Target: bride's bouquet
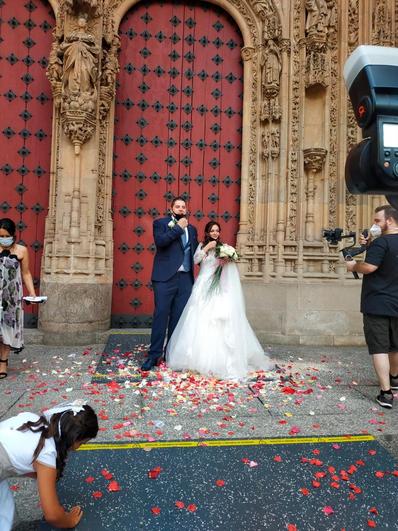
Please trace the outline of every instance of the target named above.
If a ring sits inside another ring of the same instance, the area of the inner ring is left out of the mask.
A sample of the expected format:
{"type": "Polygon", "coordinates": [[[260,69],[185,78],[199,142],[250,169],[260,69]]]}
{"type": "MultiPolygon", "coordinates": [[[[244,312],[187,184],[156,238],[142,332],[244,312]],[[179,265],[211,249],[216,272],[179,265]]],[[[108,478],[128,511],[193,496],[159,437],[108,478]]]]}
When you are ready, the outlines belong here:
{"type": "Polygon", "coordinates": [[[213,277],[209,289],[209,294],[219,290],[220,281],[222,272],[224,265],[230,262],[234,262],[238,261],[239,257],[234,247],[227,244],[216,245],[215,251],[215,255],[218,259],[219,263],[217,267],[214,272],[213,277]]]}

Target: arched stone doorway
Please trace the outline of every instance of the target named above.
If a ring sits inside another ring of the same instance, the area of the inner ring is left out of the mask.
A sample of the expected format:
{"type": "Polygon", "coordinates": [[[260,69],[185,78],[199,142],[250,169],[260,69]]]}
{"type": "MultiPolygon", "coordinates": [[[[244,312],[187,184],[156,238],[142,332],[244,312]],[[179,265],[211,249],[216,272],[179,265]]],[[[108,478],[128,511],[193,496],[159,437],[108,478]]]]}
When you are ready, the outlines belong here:
{"type": "Polygon", "coordinates": [[[173,196],[181,195],[188,200],[191,218],[201,234],[206,223],[211,219],[221,222],[223,240],[235,245],[240,206],[243,75],[241,58],[242,38],[238,27],[226,12],[214,5],[203,2],[142,2],[131,9],[122,21],[119,32],[121,38],[120,71],[116,96],[113,203],[114,229],[114,269],[112,319],[113,326],[149,326],[152,312],[152,295],[150,289],[150,277],[154,250],[152,232],[152,220],[164,214],[173,196]]]}

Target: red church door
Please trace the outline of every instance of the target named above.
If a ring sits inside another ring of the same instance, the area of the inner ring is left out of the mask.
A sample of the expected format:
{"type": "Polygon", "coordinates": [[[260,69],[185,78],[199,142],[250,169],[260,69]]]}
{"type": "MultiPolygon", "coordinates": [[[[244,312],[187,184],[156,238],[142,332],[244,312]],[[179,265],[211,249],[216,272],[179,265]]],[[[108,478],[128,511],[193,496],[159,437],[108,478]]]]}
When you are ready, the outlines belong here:
{"type": "Polygon", "coordinates": [[[242,39],[239,29],[227,13],[214,5],[200,2],[167,2],[141,2],[129,12],[121,23],[121,68],[118,80],[115,127],[113,207],[114,217],[114,278],[112,316],[112,327],[131,327],[150,326],[153,302],[150,280],[154,251],[152,228],[153,219],[164,216],[173,197],[180,195],[187,199],[191,222],[197,227],[200,240],[205,225],[211,218],[221,223],[223,241],[234,244],[238,227],[240,189],[243,71],[240,54],[242,39]]]}
{"type": "MultiPolygon", "coordinates": [[[[49,192],[52,122],[52,101],[50,85],[46,77],[46,71],[55,21],[53,12],[47,0],[0,0],[0,103],[1,107],[0,122],[0,217],[10,217],[17,225],[17,241],[28,246],[31,270],[38,293],[39,291],[40,271],[44,234],[44,224],[47,213],[49,192]]],[[[35,326],[37,322],[37,306],[33,305],[25,308],[25,321],[28,326],[35,326]]]]}

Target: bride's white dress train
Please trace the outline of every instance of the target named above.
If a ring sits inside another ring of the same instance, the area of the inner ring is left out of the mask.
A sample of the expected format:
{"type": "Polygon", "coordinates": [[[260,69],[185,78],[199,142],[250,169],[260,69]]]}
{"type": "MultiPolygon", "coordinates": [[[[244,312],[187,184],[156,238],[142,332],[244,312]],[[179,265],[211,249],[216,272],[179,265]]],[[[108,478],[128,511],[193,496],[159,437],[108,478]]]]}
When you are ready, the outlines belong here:
{"type": "Polygon", "coordinates": [[[179,370],[188,369],[196,371],[204,375],[217,377],[223,379],[243,379],[252,370],[267,370],[274,366],[265,354],[246,317],[244,299],[237,267],[235,263],[227,263],[223,268],[220,283],[220,289],[216,292],[208,293],[218,261],[212,250],[207,255],[202,250],[202,244],[200,244],[194,255],[195,263],[200,263],[200,271],[187,304],[168,344],[166,360],[169,367],[179,370]]]}

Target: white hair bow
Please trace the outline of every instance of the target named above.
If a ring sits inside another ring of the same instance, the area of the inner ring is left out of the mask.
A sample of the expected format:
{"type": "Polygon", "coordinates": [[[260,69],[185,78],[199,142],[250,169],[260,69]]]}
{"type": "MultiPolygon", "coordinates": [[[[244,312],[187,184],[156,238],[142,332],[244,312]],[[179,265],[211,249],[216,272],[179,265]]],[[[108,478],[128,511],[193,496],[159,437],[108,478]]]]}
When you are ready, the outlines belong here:
{"type": "Polygon", "coordinates": [[[49,421],[51,416],[58,413],[63,413],[68,411],[72,411],[74,416],[79,412],[84,410],[84,406],[88,403],[82,399],[77,399],[72,402],[67,402],[61,403],[45,411],[44,414],[49,421]]]}

